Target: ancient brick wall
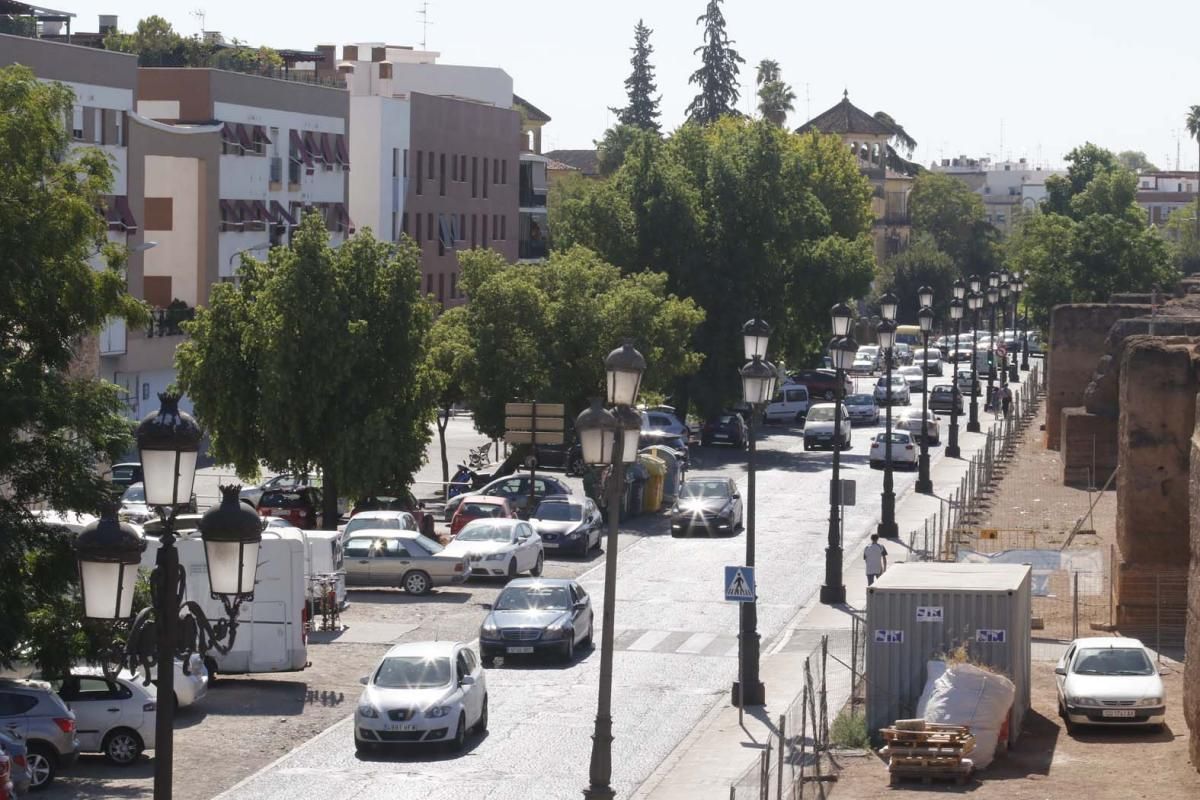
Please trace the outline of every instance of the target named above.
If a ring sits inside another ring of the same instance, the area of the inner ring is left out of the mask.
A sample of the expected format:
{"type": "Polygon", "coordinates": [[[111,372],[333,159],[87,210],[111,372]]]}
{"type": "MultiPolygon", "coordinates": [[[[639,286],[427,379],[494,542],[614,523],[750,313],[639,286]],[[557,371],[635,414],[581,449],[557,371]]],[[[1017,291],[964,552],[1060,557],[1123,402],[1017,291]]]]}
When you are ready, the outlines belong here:
{"type": "MultiPolygon", "coordinates": [[[[1188,602],[1188,613],[1183,701],[1185,717],[1191,732],[1190,744],[1191,764],[1200,771],[1200,429],[1194,429],[1190,442],[1190,549],[1188,602]]],[[[1195,416],[1200,421],[1200,413],[1195,416]]]]}

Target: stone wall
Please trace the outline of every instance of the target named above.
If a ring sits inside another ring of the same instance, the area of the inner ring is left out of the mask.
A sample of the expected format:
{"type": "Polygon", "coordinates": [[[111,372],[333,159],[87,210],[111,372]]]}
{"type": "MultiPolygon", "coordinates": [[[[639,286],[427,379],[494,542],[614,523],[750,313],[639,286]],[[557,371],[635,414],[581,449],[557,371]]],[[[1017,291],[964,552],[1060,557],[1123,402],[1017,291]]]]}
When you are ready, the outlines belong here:
{"type": "Polygon", "coordinates": [[[1048,372],[1047,380],[1046,419],[1047,448],[1054,450],[1060,449],[1061,417],[1063,408],[1083,406],[1085,391],[1091,380],[1099,360],[1104,353],[1109,330],[1117,320],[1143,315],[1149,310],[1145,305],[1071,304],[1054,307],[1051,316],[1050,347],[1046,361],[1048,372]]]}
{"type": "Polygon", "coordinates": [[[1118,420],[1116,416],[1092,414],[1082,407],[1063,409],[1061,423],[1061,459],[1064,485],[1084,488],[1089,486],[1099,489],[1103,487],[1118,465],[1118,420]]]}
{"type": "MultiPolygon", "coordinates": [[[[1200,429],[1194,429],[1190,442],[1191,459],[1190,464],[1190,536],[1191,548],[1188,599],[1188,614],[1184,684],[1184,715],[1191,732],[1190,742],[1191,764],[1200,771],[1200,429]]],[[[1200,413],[1196,413],[1196,419],[1200,421],[1200,413]]]]}

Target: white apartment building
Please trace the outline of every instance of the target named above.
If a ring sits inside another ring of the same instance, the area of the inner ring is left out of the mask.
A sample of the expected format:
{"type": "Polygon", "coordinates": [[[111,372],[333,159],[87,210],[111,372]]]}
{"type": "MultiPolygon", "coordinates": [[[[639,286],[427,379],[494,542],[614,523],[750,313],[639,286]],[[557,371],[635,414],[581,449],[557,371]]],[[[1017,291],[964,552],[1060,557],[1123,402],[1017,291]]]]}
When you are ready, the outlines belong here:
{"type": "Polygon", "coordinates": [[[1149,224],[1161,226],[1166,223],[1170,214],[1195,202],[1200,193],[1200,177],[1197,172],[1183,171],[1159,171],[1140,174],[1136,201],[1146,211],[1149,224]]]}
{"type": "Polygon", "coordinates": [[[971,158],[961,156],[943,160],[930,166],[933,171],[951,174],[967,183],[982,198],[985,208],[986,220],[1004,234],[1010,232],[1017,217],[1021,212],[1033,210],[1046,196],[1045,181],[1050,175],[1065,174],[1065,170],[1056,170],[1032,165],[1024,158],[1014,161],[993,162],[988,158],[971,158]]]}

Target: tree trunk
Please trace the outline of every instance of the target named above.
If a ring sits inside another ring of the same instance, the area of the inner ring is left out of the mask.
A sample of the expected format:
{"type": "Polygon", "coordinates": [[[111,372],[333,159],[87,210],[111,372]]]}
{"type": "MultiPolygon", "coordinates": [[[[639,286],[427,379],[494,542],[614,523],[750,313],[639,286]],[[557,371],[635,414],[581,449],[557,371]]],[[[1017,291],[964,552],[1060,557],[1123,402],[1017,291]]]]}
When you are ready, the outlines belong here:
{"type": "Polygon", "coordinates": [[[336,480],[327,470],[323,470],[322,501],[322,529],[327,530],[336,530],[339,523],[340,517],[338,506],[338,488],[336,480]]]}
{"type": "Polygon", "coordinates": [[[450,475],[446,439],[446,431],[450,414],[450,407],[447,406],[442,409],[442,413],[438,415],[437,422],[440,445],[441,456],[443,491],[443,499],[448,501],[449,481],[450,475]]]}

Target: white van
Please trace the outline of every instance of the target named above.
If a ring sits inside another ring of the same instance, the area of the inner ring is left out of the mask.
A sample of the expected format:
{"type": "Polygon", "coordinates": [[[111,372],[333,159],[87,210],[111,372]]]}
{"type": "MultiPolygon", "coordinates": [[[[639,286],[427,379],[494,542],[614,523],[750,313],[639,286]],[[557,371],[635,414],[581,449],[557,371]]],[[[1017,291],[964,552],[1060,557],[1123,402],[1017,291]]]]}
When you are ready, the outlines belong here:
{"type": "Polygon", "coordinates": [[[345,536],[343,531],[304,530],[285,524],[278,524],[280,520],[268,523],[263,536],[277,535],[281,538],[301,540],[305,549],[305,574],[309,594],[315,598],[315,593],[318,589],[318,578],[329,578],[333,580],[338,608],[345,609],[348,604],[346,589],[346,577],[343,565],[343,544],[345,536]]]}
{"type": "MultiPolygon", "coordinates": [[[[304,617],[306,607],[305,546],[299,539],[280,537],[277,531],[266,529],[260,546],[254,601],[241,604],[234,646],[225,656],[212,649],[206,664],[210,670],[228,674],[294,671],[307,667],[307,635],[304,617]]],[[[211,597],[203,543],[198,533],[186,532],[176,541],[180,565],[186,570],[187,584],[186,599],[196,602],[213,623],[226,616],[221,600],[211,597]]],[[[148,536],[141,564],[144,569],[153,569],[159,546],[157,537],[148,536]]]]}
{"type": "Polygon", "coordinates": [[[777,390],[775,398],[767,405],[764,416],[767,422],[794,422],[802,424],[807,414],[809,406],[809,395],[805,384],[785,383],[777,390]]]}

